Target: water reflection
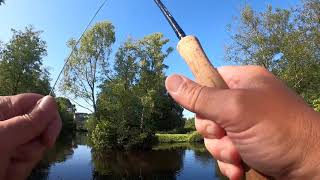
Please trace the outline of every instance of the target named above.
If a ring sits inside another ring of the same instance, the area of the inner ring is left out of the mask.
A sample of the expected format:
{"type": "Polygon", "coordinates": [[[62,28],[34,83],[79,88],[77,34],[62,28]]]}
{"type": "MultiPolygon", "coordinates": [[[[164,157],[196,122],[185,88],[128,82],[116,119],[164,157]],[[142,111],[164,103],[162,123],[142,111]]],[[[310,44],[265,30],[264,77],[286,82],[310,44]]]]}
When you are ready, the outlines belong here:
{"type": "Polygon", "coordinates": [[[84,135],[79,135],[59,140],[55,148],[48,152],[44,158],[33,172],[29,179],[33,180],[58,179],[94,179],[98,180],[103,179],[199,179],[219,179],[217,176],[215,163],[202,145],[178,144],[163,144],[156,147],[151,151],[141,152],[143,151],[121,152],[100,152],[92,150],[86,143],[86,139],[84,135]]]}
{"type": "Polygon", "coordinates": [[[141,179],[156,177],[167,177],[165,178],[174,177],[182,169],[183,163],[184,151],[180,150],[176,151],[166,150],[168,151],[157,150],[159,151],[137,152],[113,152],[105,153],[93,152],[92,155],[96,173],[95,172],[96,177],[113,178],[119,177],[134,178],[143,178],[141,179]]]}
{"type": "Polygon", "coordinates": [[[41,161],[33,171],[28,179],[43,180],[49,179],[48,178],[50,166],[55,163],[63,162],[70,158],[74,152],[74,149],[78,146],[74,143],[75,135],[70,135],[70,136],[62,138],[59,139],[56,144],[54,148],[47,152],[44,157],[41,161]]]}

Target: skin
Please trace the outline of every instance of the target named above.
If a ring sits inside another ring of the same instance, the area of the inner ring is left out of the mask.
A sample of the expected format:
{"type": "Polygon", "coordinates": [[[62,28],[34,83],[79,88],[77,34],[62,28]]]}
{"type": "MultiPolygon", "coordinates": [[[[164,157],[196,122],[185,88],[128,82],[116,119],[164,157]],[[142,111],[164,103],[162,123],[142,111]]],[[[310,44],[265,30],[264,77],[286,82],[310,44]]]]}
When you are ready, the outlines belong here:
{"type": "Polygon", "coordinates": [[[1,153],[0,162],[0,179],[17,180],[26,179],[31,172],[33,167],[40,161],[45,150],[53,146],[61,128],[61,121],[57,110],[57,106],[53,97],[49,96],[44,97],[36,94],[20,94],[22,95],[10,96],[4,96],[0,97],[0,143],[0,155],[1,153]]]}
{"type": "Polygon", "coordinates": [[[217,69],[230,88],[224,90],[212,88],[204,87],[180,75],[173,75],[167,78],[166,83],[167,90],[177,103],[196,114],[196,129],[205,137],[205,145],[208,150],[218,162],[221,172],[232,180],[236,180],[241,179],[245,171],[246,165],[266,175],[275,179],[319,179],[319,174],[320,162],[318,161],[320,144],[319,142],[320,134],[320,115],[310,107],[297,95],[273,75],[265,69],[257,66],[235,66],[231,67],[224,67],[217,69]]]}

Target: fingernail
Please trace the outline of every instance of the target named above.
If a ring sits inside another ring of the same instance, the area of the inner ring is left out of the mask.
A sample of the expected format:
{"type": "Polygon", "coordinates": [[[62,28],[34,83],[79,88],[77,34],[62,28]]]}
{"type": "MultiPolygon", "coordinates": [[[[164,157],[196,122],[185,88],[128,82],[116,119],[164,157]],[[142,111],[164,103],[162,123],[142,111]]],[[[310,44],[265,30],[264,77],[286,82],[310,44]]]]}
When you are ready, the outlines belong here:
{"type": "Polygon", "coordinates": [[[220,155],[221,157],[221,158],[230,163],[232,163],[231,153],[230,155],[229,151],[225,150],[222,150],[220,155]]]}
{"type": "Polygon", "coordinates": [[[50,100],[51,96],[46,96],[41,99],[39,105],[38,103],[38,108],[41,108],[42,109],[49,105],[50,101],[49,98],[50,100]]]}
{"type": "Polygon", "coordinates": [[[226,171],[226,175],[230,180],[232,178],[233,174],[232,170],[228,169],[226,171]]]}
{"type": "Polygon", "coordinates": [[[208,135],[213,136],[215,132],[214,133],[215,130],[213,126],[209,125],[206,127],[206,131],[208,135]]]}
{"type": "Polygon", "coordinates": [[[174,75],[169,77],[168,76],[166,84],[167,86],[168,92],[169,90],[172,94],[173,93],[177,92],[179,88],[183,82],[183,78],[181,76],[177,75],[174,75]]]}

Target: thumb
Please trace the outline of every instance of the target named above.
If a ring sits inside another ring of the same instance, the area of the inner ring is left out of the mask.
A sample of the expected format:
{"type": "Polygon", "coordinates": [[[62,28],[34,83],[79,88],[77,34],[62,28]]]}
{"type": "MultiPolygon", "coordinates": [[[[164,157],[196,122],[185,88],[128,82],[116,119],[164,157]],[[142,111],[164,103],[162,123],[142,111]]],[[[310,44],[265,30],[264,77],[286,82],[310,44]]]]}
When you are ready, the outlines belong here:
{"type": "Polygon", "coordinates": [[[229,116],[226,114],[235,114],[235,111],[238,111],[236,103],[239,98],[233,98],[240,94],[236,91],[238,90],[220,89],[207,87],[200,85],[193,81],[183,76],[177,75],[172,75],[166,79],[166,87],[168,91],[174,100],[182,106],[190,111],[195,113],[203,118],[215,120],[217,123],[223,127],[225,116],[229,116]]]}
{"type": "Polygon", "coordinates": [[[53,97],[47,96],[39,100],[31,112],[27,114],[21,116],[17,116],[5,121],[0,122],[1,134],[1,138],[3,138],[3,142],[7,141],[7,143],[13,145],[13,147],[24,144],[39,136],[46,131],[51,121],[57,121],[59,117],[57,113],[57,106],[53,97]]]}

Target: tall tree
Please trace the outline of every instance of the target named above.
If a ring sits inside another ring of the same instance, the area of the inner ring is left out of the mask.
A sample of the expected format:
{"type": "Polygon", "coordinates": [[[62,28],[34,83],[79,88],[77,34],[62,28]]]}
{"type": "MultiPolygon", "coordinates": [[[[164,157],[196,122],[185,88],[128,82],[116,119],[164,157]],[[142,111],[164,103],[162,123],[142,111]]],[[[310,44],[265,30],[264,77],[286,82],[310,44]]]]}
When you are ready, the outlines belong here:
{"type": "Polygon", "coordinates": [[[46,42],[40,38],[42,31],[35,31],[33,27],[29,26],[23,31],[12,30],[13,35],[10,41],[4,45],[1,51],[0,74],[0,81],[2,84],[0,88],[0,95],[12,95],[25,92],[30,92],[39,93],[45,95],[49,93],[50,89],[49,77],[49,73],[43,66],[43,57],[47,56],[46,46],[46,42]]]}
{"type": "Polygon", "coordinates": [[[157,130],[170,130],[179,126],[183,127],[182,113],[183,109],[172,100],[166,91],[164,86],[165,76],[164,72],[167,67],[164,63],[164,61],[173,49],[165,47],[169,40],[164,38],[162,34],[157,33],[145,37],[140,40],[134,40],[130,39],[122,45],[116,53],[114,65],[114,74],[112,81],[108,80],[101,87],[101,91],[98,97],[98,108],[103,122],[97,125],[92,134],[92,138],[96,145],[104,147],[138,147],[145,145],[151,145],[147,143],[157,130]]]}
{"type": "Polygon", "coordinates": [[[139,69],[139,73],[138,92],[141,103],[143,107],[141,110],[140,127],[142,130],[145,126],[147,129],[160,130],[167,130],[171,129],[180,125],[183,126],[182,121],[182,108],[174,102],[168,94],[166,90],[164,84],[165,78],[165,71],[168,67],[164,63],[164,61],[173,50],[173,47],[165,48],[165,46],[169,41],[169,39],[165,39],[161,33],[155,33],[144,38],[137,43],[138,49],[137,55],[139,59],[140,68],[139,69]]]}
{"type": "MultiPolygon", "coordinates": [[[[108,69],[109,62],[108,62],[111,51],[111,47],[115,41],[115,37],[114,26],[109,22],[105,22],[98,23],[85,33],[79,45],[80,46],[76,46],[76,40],[72,39],[68,42],[69,47],[74,50],[64,72],[64,76],[61,87],[64,92],[68,93],[75,98],[80,98],[84,100],[88,105],[92,107],[87,109],[91,111],[95,114],[96,118],[100,118],[97,113],[96,98],[96,89],[100,84],[104,80],[109,77],[109,67],[108,69]]],[[[82,106],[86,108],[86,106],[82,106]]]]}
{"type": "Polygon", "coordinates": [[[254,64],[263,66],[272,72],[285,82],[298,93],[304,97],[308,103],[312,103],[312,101],[320,96],[320,40],[320,1],[314,0],[305,0],[303,6],[295,9],[273,9],[270,5],[265,12],[258,13],[254,11],[249,7],[245,7],[242,12],[240,21],[237,28],[230,28],[233,41],[227,48],[226,59],[237,63],[246,64],[254,64]]]}
{"type": "Polygon", "coordinates": [[[71,133],[75,132],[76,128],[76,124],[74,118],[75,113],[76,109],[75,110],[75,105],[73,105],[69,99],[62,97],[57,97],[56,100],[58,108],[59,113],[62,121],[62,126],[61,135],[59,136],[64,136],[71,133]]]}

